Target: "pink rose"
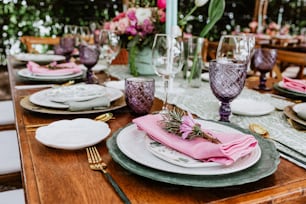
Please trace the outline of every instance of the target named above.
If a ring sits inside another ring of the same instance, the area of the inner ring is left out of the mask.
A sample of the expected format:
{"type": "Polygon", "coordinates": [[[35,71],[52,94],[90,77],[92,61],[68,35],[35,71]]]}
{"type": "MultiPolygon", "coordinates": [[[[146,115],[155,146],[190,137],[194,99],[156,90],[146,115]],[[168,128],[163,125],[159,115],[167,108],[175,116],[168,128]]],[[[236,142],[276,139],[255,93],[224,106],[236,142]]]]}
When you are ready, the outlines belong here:
{"type": "Polygon", "coordinates": [[[161,23],[165,23],[166,19],[166,15],[164,11],[160,9],[158,10],[159,20],[161,23]]]}
{"type": "Polygon", "coordinates": [[[125,33],[128,26],[129,26],[129,22],[128,18],[123,18],[119,20],[118,23],[118,31],[119,33],[117,34],[123,34],[125,33]]]}
{"type": "Polygon", "coordinates": [[[166,0],[158,0],[157,3],[158,8],[163,9],[167,8],[166,7],[166,0]]]}

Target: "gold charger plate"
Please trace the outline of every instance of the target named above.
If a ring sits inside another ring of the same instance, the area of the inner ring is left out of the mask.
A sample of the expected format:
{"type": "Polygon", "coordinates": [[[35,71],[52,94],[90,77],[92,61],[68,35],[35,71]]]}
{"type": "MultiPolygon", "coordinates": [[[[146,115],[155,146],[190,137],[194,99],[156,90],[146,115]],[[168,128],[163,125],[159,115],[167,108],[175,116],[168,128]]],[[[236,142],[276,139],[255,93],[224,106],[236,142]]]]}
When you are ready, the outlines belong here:
{"type": "Polygon", "coordinates": [[[294,106],[291,105],[284,108],[284,113],[286,116],[299,124],[304,125],[302,126],[306,126],[306,121],[297,116],[298,115],[294,112],[292,107],[294,106]]]}
{"type": "Polygon", "coordinates": [[[101,113],[110,111],[114,110],[119,109],[126,106],[126,104],[124,96],[112,102],[110,107],[103,109],[92,110],[80,111],[71,111],[63,109],[56,109],[48,108],[36,105],[30,102],[29,97],[30,96],[27,96],[20,101],[20,105],[25,109],[31,111],[40,113],[53,114],[73,115],[74,114],[84,114],[101,113]]]}

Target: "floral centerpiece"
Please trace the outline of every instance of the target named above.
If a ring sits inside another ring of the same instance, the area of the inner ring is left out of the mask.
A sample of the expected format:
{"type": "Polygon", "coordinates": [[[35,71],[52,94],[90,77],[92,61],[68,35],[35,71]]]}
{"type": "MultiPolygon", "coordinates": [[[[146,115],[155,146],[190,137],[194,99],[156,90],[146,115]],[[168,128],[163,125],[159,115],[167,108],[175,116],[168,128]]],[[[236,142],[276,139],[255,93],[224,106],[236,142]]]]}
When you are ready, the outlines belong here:
{"type": "MultiPolygon", "coordinates": [[[[136,57],[139,53],[147,48],[150,50],[153,44],[155,33],[165,33],[166,9],[166,0],[157,0],[157,2],[153,1],[144,1],[147,2],[143,5],[132,5],[135,7],[131,7],[126,11],[121,13],[114,18],[110,21],[105,23],[103,27],[106,29],[113,31],[120,35],[123,38],[127,40],[127,48],[129,52],[129,66],[131,74],[135,76],[139,75],[136,65],[136,57]]],[[[225,5],[225,0],[210,0],[208,11],[208,19],[201,32],[199,37],[205,37],[218,20],[222,17],[224,11],[225,5]]],[[[197,8],[205,5],[209,0],[195,0],[195,4],[191,11],[189,11],[185,17],[179,20],[178,24],[183,30],[187,22],[191,20],[190,16],[197,8]]],[[[144,55],[148,55],[147,53],[144,55]]]]}
{"type": "Polygon", "coordinates": [[[130,71],[132,75],[137,76],[138,72],[136,67],[135,58],[139,52],[148,47],[151,48],[156,33],[163,33],[165,29],[165,6],[166,8],[165,0],[158,0],[156,6],[154,2],[150,3],[144,7],[139,7],[139,5],[130,8],[125,12],[118,14],[112,21],[104,23],[104,29],[108,29],[115,32],[127,40],[127,48],[129,51],[129,61],[130,71]]]}

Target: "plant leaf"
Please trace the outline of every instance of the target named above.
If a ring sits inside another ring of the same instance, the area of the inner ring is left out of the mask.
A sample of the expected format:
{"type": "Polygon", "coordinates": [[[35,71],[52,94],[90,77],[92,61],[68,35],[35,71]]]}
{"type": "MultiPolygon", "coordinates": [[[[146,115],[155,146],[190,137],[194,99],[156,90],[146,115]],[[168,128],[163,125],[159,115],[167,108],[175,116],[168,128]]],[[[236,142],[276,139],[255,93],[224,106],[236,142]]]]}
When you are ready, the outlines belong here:
{"type": "Polygon", "coordinates": [[[216,23],[223,15],[225,7],[225,0],[211,0],[209,5],[208,12],[208,21],[207,23],[202,30],[200,34],[201,37],[205,37],[208,33],[213,27],[216,23]]]}

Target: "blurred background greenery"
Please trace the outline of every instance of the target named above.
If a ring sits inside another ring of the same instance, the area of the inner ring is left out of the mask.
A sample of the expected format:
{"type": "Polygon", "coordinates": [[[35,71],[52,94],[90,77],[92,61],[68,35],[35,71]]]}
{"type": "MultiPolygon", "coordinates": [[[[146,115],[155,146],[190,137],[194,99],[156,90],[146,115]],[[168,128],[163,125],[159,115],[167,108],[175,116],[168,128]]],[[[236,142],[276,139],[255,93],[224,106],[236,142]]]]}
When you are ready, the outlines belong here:
{"type": "MultiPolygon", "coordinates": [[[[0,47],[0,67],[5,67],[6,63],[6,55],[21,52],[25,49],[18,39],[21,35],[44,36],[56,36],[62,34],[64,25],[90,25],[90,23],[97,23],[101,24],[104,20],[109,20],[123,10],[122,0],[111,0],[107,1],[103,0],[0,0],[0,24],[1,28],[0,47]]],[[[254,9],[255,0],[226,0],[226,8],[223,17],[209,34],[209,40],[217,40],[222,33],[229,33],[236,29],[244,29],[252,21],[254,9]]],[[[267,23],[272,21],[276,22],[281,6],[284,8],[283,18],[283,22],[291,25],[291,33],[298,34],[301,28],[306,26],[306,10],[306,0],[269,0],[267,23]]],[[[187,31],[197,35],[206,19],[207,7],[203,6],[194,13],[194,20],[189,23],[186,27],[187,31]]],[[[193,0],[179,0],[179,18],[182,18],[193,6],[193,0]]]]}

